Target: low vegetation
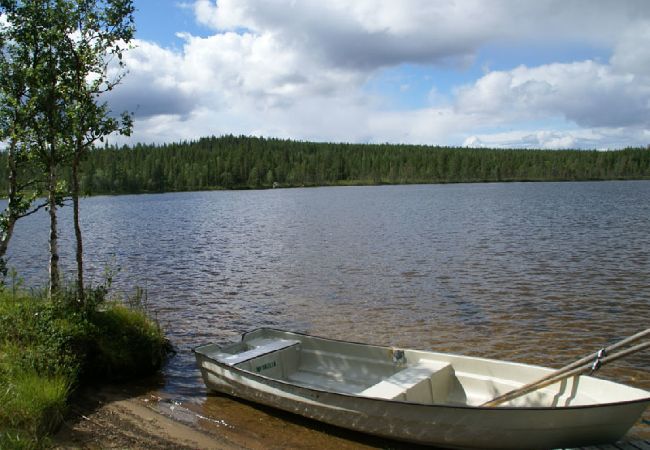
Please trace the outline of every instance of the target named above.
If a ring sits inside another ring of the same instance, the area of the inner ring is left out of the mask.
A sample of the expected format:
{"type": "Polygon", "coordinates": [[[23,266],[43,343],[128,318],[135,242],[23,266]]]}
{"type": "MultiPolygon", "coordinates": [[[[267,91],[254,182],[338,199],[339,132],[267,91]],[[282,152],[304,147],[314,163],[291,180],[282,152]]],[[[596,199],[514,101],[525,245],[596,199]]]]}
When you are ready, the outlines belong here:
{"type": "Polygon", "coordinates": [[[92,302],[83,310],[70,304],[74,299],[74,290],[66,291],[50,300],[45,293],[26,293],[7,288],[0,289],[0,448],[29,449],[47,447],[48,435],[59,427],[66,411],[66,402],[73,390],[86,380],[119,381],[151,373],[161,366],[170,346],[157,324],[148,318],[136,299],[128,306],[120,302],[106,300],[106,288],[88,289],[92,302]]]}

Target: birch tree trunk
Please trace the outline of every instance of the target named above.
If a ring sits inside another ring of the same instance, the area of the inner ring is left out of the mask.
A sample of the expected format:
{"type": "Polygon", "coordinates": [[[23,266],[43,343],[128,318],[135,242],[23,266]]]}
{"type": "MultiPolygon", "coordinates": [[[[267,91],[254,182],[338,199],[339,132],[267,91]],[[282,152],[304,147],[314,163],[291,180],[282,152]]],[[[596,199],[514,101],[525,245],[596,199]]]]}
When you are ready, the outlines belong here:
{"type": "Polygon", "coordinates": [[[7,208],[3,214],[2,232],[0,238],[0,259],[3,262],[2,269],[7,269],[4,265],[4,257],[7,251],[8,245],[13,233],[13,230],[19,214],[18,209],[17,200],[18,190],[17,181],[16,148],[16,143],[14,141],[10,143],[7,158],[9,173],[9,187],[7,208]]]}
{"type": "Polygon", "coordinates": [[[50,283],[49,290],[50,298],[59,291],[60,285],[60,278],[58,262],[59,262],[58,246],[57,217],[56,213],[57,209],[56,197],[57,185],[56,166],[52,163],[49,168],[48,203],[48,207],[50,219],[50,235],[49,244],[50,254],[49,271],[50,283]]]}
{"type": "Polygon", "coordinates": [[[79,172],[78,174],[79,159],[75,157],[72,163],[72,191],[74,228],[76,241],[77,284],[77,289],[78,299],[82,307],[85,303],[84,283],[83,260],[83,250],[82,233],[80,225],[79,204],[79,172]]]}

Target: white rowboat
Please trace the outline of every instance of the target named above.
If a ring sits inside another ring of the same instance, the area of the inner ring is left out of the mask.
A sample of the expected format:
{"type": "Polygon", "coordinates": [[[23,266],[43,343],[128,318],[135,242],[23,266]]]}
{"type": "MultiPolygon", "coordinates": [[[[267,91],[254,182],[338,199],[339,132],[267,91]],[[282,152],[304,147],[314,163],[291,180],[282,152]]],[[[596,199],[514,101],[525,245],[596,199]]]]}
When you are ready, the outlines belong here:
{"type": "Polygon", "coordinates": [[[552,373],[552,369],[510,362],[424,351],[400,349],[340,341],[273,329],[257,329],[243,335],[240,342],[223,345],[210,344],[194,348],[196,359],[206,385],[209,389],[341,427],[401,441],[457,448],[552,448],[581,446],[613,442],[621,438],[639,418],[650,403],[650,393],[644,390],[584,375],[563,380],[494,407],[481,407],[483,403],[552,373]]]}

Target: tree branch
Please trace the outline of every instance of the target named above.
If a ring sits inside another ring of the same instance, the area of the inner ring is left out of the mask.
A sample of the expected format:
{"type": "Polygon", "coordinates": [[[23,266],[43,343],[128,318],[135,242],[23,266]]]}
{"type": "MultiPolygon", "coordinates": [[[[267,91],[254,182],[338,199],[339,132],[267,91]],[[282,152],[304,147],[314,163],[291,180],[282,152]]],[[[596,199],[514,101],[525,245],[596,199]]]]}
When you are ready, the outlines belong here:
{"type": "Polygon", "coordinates": [[[48,206],[48,203],[46,202],[43,203],[37,206],[32,210],[18,215],[17,217],[18,219],[26,217],[31,215],[48,206]]]}

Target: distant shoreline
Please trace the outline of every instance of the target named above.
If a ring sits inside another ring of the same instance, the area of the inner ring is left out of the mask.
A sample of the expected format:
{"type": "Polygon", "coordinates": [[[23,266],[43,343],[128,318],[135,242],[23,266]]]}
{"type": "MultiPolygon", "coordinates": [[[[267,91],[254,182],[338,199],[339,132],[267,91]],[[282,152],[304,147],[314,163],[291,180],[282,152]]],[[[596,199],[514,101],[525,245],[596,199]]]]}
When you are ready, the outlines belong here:
{"type": "MultiPolygon", "coordinates": [[[[204,192],[227,192],[244,191],[284,189],[318,188],[337,187],[369,187],[392,186],[415,186],[419,185],[424,186],[464,184],[497,184],[501,183],[505,184],[518,183],[562,183],[611,182],[621,182],[650,181],[650,176],[643,178],[615,179],[595,179],[573,180],[532,180],[522,179],[494,181],[485,180],[481,181],[436,182],[388,183],[364,184],[366,183],[349,183],[314,185],[301,185],[281,186],[271,187],[267,186],[257,187],[243,187],[227,188],[221,187],[181,190],[153,191],[125,192],[109,192],[87,193],[83,195],[83,198],[106,196],[150,195],[177,193],[204,192]]],[[[7,196],[3,193],[0,197],[0,200],[6,200],[7,196]]]]}
{"type": "Polygon", "coordinates": [[[270,187],[271,186],[251,187],[235,187],[231,188],[217,187],[212,188],[208,187],[200,189],[154,191],[99,193],[86,194],[85,197],[106,196],[139,195],[148,195],[172,193],[230,191],[244,191],[263,190],[286,189],[316,188],[337,187],[370,187],[393,186],[415,186],[419,185],[426,186],[444,185],[465,184],[497,184],[502,183],[506,184],[515,183],[572,183],[595,182],[636,181],[650,181],[650,176],[643,178],[615,179],[595,179],[573,180],[546,180],[542,179],[538,180],[520,179],[494,181],[490,180],[466,181],[432,182],[385,183],[345,183],[313,185],[293,185],[270,187]]]}

